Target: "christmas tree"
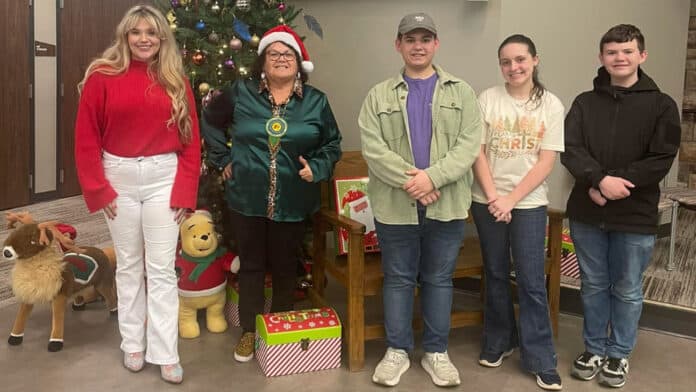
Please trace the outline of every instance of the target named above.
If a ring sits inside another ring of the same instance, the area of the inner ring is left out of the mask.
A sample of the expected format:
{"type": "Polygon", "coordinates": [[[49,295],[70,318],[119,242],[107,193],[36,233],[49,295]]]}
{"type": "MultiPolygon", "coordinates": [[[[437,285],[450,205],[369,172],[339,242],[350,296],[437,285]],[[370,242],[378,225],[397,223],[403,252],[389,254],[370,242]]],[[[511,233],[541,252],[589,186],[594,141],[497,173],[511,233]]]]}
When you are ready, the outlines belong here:
{"type": "MultiPolygon", "coordinates": [[[[221,87],[240,77],[248,77],[251,67],[257,56],[257,46],[261,37],[265,31],[280,24],[286,24],[294,28],[293,22],[302,11],[282,0],[155,0],[155,4],[166,16],[174,33],[182,54],[186,71],[193,88],[203,99],[198,101],[198,109],[209,97],[208,92],[221,87]]],[[[309,29],[321,36],[321,27],[311,15],[303,15],[309,29]]]]}

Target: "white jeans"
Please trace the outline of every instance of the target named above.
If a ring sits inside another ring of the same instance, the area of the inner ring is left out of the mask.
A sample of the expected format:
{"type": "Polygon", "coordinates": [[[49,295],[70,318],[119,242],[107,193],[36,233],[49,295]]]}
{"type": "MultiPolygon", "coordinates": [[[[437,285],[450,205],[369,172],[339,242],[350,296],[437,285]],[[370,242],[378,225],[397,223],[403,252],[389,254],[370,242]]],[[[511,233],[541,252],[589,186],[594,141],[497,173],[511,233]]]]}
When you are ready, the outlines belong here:
{"type": "Polygon", "coordinates": [[[123,158],[104,152],[102,161],[107,179],[118,194],[116,201],[116,216],[114,220],[107,219],[117,258],[116,280],[118,297],[118,311],[119,329],[122,337],[121,350],[127,353],[146,351],[145,360],[150,363],[162,365],[178,363],[178,303],[177,280],[174,266],[179,229],[174,219],[175,213],[170,207],[171,192],[177,168],[177,155],[173,153],[137,158],[123,158]],[[147,270],[147,294],[145,284],[145,270],[147,270]]]}

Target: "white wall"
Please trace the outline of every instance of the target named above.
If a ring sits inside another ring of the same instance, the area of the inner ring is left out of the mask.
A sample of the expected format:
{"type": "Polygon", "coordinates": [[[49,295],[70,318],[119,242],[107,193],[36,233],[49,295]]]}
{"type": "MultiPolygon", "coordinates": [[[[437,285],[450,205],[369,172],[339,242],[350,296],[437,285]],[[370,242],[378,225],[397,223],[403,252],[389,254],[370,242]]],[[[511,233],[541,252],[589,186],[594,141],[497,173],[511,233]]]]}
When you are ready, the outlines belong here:
{"type": "MultiPolygon", "coordinates": [[[[315,67],[310,82],[327,93],[344,137],[343,150],[359,150],[360,146],[357,116],[363,99],[369,88],[378,82],[397,73],[403,62],[394,49],[396,28],[401,17],[410,12],[425,11],[436,20],[441,45],[435,60],[449,71],[465,79],[478,91],[502,81],[497,64],[497,47],[502,39],[513,33],[524,33],[535,41],[541,60],[541,78],[549,90],[556,94],[568,108],[577,94],[590,88],[598,64],[598,42],[602,34],[617,23],[633,23],[643,30],[649,55],[643,69],[669,94],[681,105],[683,88],[690,0],[498,0],[480,1],[458,0],[436,0],[428,2],[411,0],[297,0],[292,3],[316,18],[323,26],[324,38],[320,39],[306,28],[301,14],[296,21],[299,33],[307,37],[305,41],[315,67]]],[[[571,180],[559,162],[550,179],[551,207],[564,208],[571,180]]]]}

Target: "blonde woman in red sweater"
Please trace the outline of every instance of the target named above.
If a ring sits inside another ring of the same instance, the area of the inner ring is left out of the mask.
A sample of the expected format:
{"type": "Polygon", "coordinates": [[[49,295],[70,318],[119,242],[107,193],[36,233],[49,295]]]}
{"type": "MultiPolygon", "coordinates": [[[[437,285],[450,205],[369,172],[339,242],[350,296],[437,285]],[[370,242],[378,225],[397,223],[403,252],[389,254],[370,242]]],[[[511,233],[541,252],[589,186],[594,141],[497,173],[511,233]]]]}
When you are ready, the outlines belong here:
{"type": "Polygon", "coordinates": [[[124,352],[124,367],[133,372],[141,371],[145,362],[160,365],[162,379],[179,384],[183,379],[183,370],[180,365],[177,344],[177,314],[178,310],[177,279],[174,268],[179,223],[189,209],[195,208],[200,162],[200,138],[193,94],[186,79],[176,42],[164,16],[152,6],[140,5],[129,9],[117,27],[113,44],[98,58],[91,63],[78,87],[81,95],[75,130],[75,156],[78,175],[88,209],[92,212],[102,211],[106,217],[117,256],[116,278],[118,297],[119,328],[122,338],[120,349],[124,352]],[[147,294],[145,290],[145,268],[147,272],[147,294]]]}

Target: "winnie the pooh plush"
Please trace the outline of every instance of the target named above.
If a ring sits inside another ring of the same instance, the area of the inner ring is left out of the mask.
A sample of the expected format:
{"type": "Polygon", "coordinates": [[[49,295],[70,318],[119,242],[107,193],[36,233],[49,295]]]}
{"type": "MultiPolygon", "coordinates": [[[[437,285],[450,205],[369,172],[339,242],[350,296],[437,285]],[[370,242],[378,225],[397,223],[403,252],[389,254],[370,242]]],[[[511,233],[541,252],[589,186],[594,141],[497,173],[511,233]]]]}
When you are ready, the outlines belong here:
{"type": "Polygon", "coordinates": [[[196,317],[197,309],[206,309],[206,324],[209,331],[215,333],[225,332],[228,326],[223,313],[225,303],[226,271],[230,271],[233,262],[238,263],[238,258],[223,247],[219,247],[218,237],[210,214],[205,211],[197,211],[180,224],[180,238],[181,248],[178,253],[175,265],[178,277],[179,297],[179,333],[182,338],[197,338],[200,334],[200,329],[196,317]]]}

